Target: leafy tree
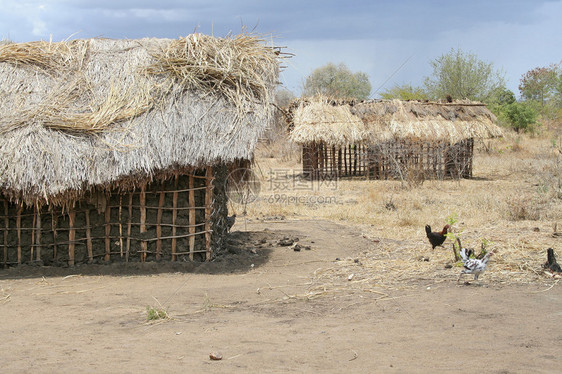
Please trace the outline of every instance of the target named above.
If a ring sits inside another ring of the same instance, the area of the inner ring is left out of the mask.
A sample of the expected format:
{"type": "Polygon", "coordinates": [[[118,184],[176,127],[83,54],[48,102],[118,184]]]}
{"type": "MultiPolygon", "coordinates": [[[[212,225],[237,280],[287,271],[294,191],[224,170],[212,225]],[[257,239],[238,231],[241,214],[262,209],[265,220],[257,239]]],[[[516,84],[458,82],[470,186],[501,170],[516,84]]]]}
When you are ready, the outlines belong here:
{"type": "Polygon", "coordinates": [[[383,99],[389,99],[412,100],[428,100],[429,98],[428,94],[422,88],[418,87],[413,87],[408,84],[398,85],[386,90],[386,91],[380,94],[383,99]]]}
{"type": "Polygon", "coordinates": [[[492,92],[491,93],[488,102],[490,104],[495,104],[502,105],[511,104],[517,101],[514,93],[510,90],[504,87],[499,87],[492,92]]]}
{"type": "Polygon", "coordinates": [[[523,75],[520,81],[519,89],[523,98],[526,100],[538,101],[543,107],[550,100],[556,97],[556,93],[560,93],[561,83],[558,65],[553,64],[548,67],[538,67],[529,71],[523,75]]]}
{"type": "Polygon", "coordinates": [[[517,102],[514,93],[510,90],[504,87],[500,87],[492,92],[489,99],[487,107],[495,114],[498,119],[499,123],[505,126],[513,128],[516,132],[525,131],[532,131],[537,122],[538,114],[535,103],[529,102],[517,102]]]}
{"type": "Polygon", "coordinates": [[[353,98],[363,100],[369,97],[371,90],[371,86],[367,74],[362,72],[353,73],[345,64],[341,63],[337,65],[329,63],[316,69],[305,79],[303,94],[305,96],[312,96],[316,94],[320,94],[336,98],[353,98]]]}
{"type": "Polygon", "coordinates": [[[502,113],[504,117],[509,123],[517,132],[524,131],[529,131],[533,129],[533,125],[537,123],[537,119],[538,115],[536,110],[533,107],[533,106],[525,102],[514,102],[503,107],[502,113]]]}
{"type": "Polygon", "coordinates": [[[443,55],[432,61],[430,63],[433,68],[433,73],[431,77],[426,77],[424,83],[426,90],[433,99],[443,99],[449,96],[455,99],[468,99],[486,102],[489,98],[492,92],[498,88],[504,86],[504,78],[502,73],[495,70],[492,63],[488,63],[481,60],[474,54],[464,52],[460,49],[455,50],[451,49],[448,53],[443,55]]]}

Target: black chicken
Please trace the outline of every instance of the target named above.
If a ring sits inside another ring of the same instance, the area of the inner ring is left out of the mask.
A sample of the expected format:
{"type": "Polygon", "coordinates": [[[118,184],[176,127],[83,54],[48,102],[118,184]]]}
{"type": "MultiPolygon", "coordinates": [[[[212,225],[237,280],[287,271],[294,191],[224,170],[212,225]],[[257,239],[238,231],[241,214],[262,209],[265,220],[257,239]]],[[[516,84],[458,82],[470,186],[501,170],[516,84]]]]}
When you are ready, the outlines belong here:
{"type": "Polygon", "coordinates": [[[557,272],[558,273],[562,272],[562,268],[560,266],[557,262],[554,254],[554,250],[552,248],[548,248],[547,251],[547,261],[543,266],[544,268],[553,272],[557,272]]]}
{"type": "Polygon", "coordinates": [[[425,228],[427,236],[428,239],[432,246],[432,249],[435,249],[436,246],[442,246],[442,245],[446,239],[446,235],[450,227],[451,226],[447,224],[447,226],[446,224],[441,232],[432,232],[431,229],[430,225],[426,225],[425,228]]]}
{"type": "Polygon", "coordinates": [[[229,233],[232,227],[235,223],[236,218],[236,214],[231,215],[233,216],[227,216],[226,221],[227,225],[227,229],[229,233]]]}

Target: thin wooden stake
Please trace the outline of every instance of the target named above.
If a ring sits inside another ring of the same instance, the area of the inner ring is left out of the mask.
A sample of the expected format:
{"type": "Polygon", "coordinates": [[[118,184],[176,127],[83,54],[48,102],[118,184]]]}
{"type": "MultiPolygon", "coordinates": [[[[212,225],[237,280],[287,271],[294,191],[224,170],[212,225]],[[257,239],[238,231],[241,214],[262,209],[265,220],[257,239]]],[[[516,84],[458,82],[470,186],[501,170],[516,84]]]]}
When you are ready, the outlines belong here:
{"type": "Polygon", "coordinates": [[[104,261],[110,261],[111,245],[111,239],[110,235],[111,231],[111,215],[110,196],[106,194],[105,203],[105,252],[104,261]]]}
{"type": "Polygon", "coordinates": [[[122,215],[122,194],[120,194],[119,197],[119,208],[118,212],[119,232],[119,241],[120,253],[120,257],[123,258],[123,234],[122,215]]]}
{"type": "Polygon", "coordinates": [[[85,213],[86,231],[86,241],[88,256],[88,262],[91,263],[93,262],[93,248],[91,234],[90,214],[90,210],[86,209],[85,213]]]}
{"type": "Polygon", "coordinates": [[[41,219],[41,215],[40,208],[37,208],[37,214],[36,235],[36,239],[35,237],[36,243],[36,261],[40,261],[41,259],[41,248],[42,250],[41,243],[42,236],[41,219]]]}
{"type": "Polygon", "coordinates": [[[162,247],[162,239],[161,241],[162,233],[162,225],[161,227],[162,220],[163,210],[162,208],[164,204],[165,200],[165,193],[163,189],[164,188],[162,185],[162,191],[160,192],[159,205],[157,215],[157,223],[156,232],[157,236],[156,251],[156,258],[158,261],[161,257],[162,247]]]}
{"type": "Polygon", "coordinates": [[[9,224],[8,211],[9,205],[7,200],[3,200],[4,206],[4,237],[3,258],[3,263],[4,267],[7,267],[7,248],[8,236],[9,224]]]}
{"type": "Polygon", "coordinates": [[[53,235],[53,261],[57,262],[56,261],[57,259],[57,251],[58,247],[57,240],[57,234],[58,216],[54,210],[52,210],[51,213],[51,227],[53,235]]]}
{"type": "Polygon", "coordinates": [[[129,192],[128,211],[128,216],[127,235],[126,248],[126,252],[125,256],[126,262],[128,262],[130,251],[131,234],[132,226],[132,222],[133,196],[133,192],[129,192]]]}
{"type": "Polygon", "coordinates": [[[18,208],[17,213],[16,223],[17,235],[17,262],[19,266],[21,263],[21,215],[23,207],[21,204],[18,208]]]}
{"type": "Polygon", "coordinates": [[[34,207],[33,215],[33,219],[31,231],[31,237],[30,256],[30,262],[33,262],[34,260],[34,253],[35,237],[35,233],[37,217],[36,207],[34,207]]]}
{"type": "MultiPolygon", "coordinates": [[[[141,235],[147,231],[146,224],[146,185],[141,186],[140,199],[140,231],[141,237],[144,235],[141,235]]],[[[143,240],[141,242],[141,252],[140,259],[141,257],[141,262],[145,262],[147,255],[147,242],[143,240]]]]}
{"type": "Polygon", "coordinates": [[[207,187],[205,192],[205,241],[206,257],[206,261],[210,261],[212,253],[211,250],[211,226],[212,200],[213,188],[212,184],[213,180],[213,167],[208,166],[206,170],[206,178],[205,182],[207,187]]]}
{"type": "Polygon", "coordinates": [[[196,230],[195,223],[196,225],[195,204],[195,191],[193,190],[194,186],[194,179],[192,175],[189,175],[189,193],[188,191],[189,196],[188,203],[190,208],[189,211],[189,233],[193,235],[189,237],[189,253],[190,251],[189,257],[192,262],[194,260],[195,242],[195,237],[194,235],[196,230]]]}
{"type": "Polygon", "coordinates": [[[176,230],[177,211],[178,201],[178,191],[177,193],[178,181],[179,176],[177,172],[175,175],[173,198],[172,224],[172,235],[173,237],[171,245],[172,261],[176,261],[177,259],[176,253],[177,247],[176,230]]]}
{"type": "Polygon", "coordinates": [[[69,256],[68,265],[70,266],[74,266],[74,261],[75,261],[74,257],[75,253],[75,216],[76,212],[71,208],[68,213],[69,221],[69,241],[68,252],[69,256]]]}

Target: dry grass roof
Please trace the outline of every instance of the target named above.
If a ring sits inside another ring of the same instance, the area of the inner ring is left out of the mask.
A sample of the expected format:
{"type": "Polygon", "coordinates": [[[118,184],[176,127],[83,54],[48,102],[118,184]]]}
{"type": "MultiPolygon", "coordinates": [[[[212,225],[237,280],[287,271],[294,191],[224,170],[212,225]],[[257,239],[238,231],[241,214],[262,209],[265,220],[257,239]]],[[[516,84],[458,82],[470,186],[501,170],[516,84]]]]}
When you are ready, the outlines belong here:
{"type": "Polygon", "coordinates": [[[272,102],[279,71],[279,53],[265,43],[260,37],[247,34],[217,38],[200,34],[194,34],[177,39],[151,39],[129,40],[93,39],[58,42],[0,43],[0,115],[0,185],[4,194],[15,200],[22,200],[29,204],[64,199],[65,194],[75,195],[94,186],[104,186],[132,175],[150,176],[159,171],[177,167],[199,167],[219,162],[251,157],[259,136],[272,120],[272,102]]]}
{"type": "Polygon", "coordinates": [[[334,105],[327,99],[320,100],[311,102],[299,101],[296,108],[293,108],[293,113],[292,118],[295,125],[291,132],[290,136],[293,141],[299,144],[303,144],[315,142],[323,142],[337,146],[342,146],[346,144],[351,144],[362,143],[368,139],[368,133],[366,127],[360,118],[352,113],[350,105],[334,105]]]}
{"type": "Polygon", "coordinates": [[[372,100],[359,102],[328,100],[324,98],[315,98],[311,100],[301,100],[292,106],[292,124],[291,139],[300,144],[322,141],[335,146],[352,143],[372,143],[385,140],[410,138],[422,140],[444,140],[454,143],[467,138],[490,138],[502,136],[502,131],[496,124],[496,118],[483,104],[469,101],[459,101],[448,103],[390,100],[372,100]],[[334,117],[328,113],[337,113],[334,117]]]}

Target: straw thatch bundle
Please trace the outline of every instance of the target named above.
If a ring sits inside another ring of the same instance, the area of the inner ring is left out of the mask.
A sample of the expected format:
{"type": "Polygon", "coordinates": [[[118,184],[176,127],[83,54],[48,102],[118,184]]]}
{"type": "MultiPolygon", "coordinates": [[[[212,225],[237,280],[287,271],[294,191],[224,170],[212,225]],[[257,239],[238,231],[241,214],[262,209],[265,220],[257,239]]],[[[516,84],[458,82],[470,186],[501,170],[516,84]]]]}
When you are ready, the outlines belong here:
{"type": "Polygon", "coordinates": [[[359,102],[327,102],[323,97],[309,100],[303,100],[292,106],[293,128],[291,132],[291,139],[300,144],[324,142],[329,145],[372,143],[394,139],[403,139],[408,138],[429,141],[439,141],[443,140],[454,143],[464,139],[498,137],[502,135],[501,129],[495,124],[496,118],[483,104],[466,101],[447,103],[389,100],[374,100],[359,102]]]}
{"type": "Polygon", "coordinates": [[[94,186],[106,186],[132,176],[149,177],[158,171],[180,167],[199,167],[216,163],[250,158],[260,135],[272,119],[271,97],[277,81],[279,66],[278,53],[257,37],[247,34],[222,38],[195,34],[178,40],[164,39],[119,40],[95,39],[60,42],[5,43],[0,45],[0,146],[0,185],[4,194],[14,200],[29,203],[62,202],[70,196],[76,197],[94,186]]]}
{"type": "Polygon", "coordinates": [[[324,142],[331,145],[338,146],[361,143],[368,139],[368,133],[366,128],[361,119],[352,113],[349,105],[340,105],[327,99],[323,99],[310,102],[304,101],[299,101],[297,106],[292,108],[293,115],[292,118],[294,126],[290,134],[291,140],[298,144],[317,143],[324,142]]]}
{"type": "Polygon", "coordinates": [[[496,118],[483,104],[467,101],[457,101],[453,103],[422,102],[416,101],[384,100],[373,100],[359,103],[353,106],[351,111],[363,120],[368,129],[372,140],[388,140],[393,138],[402,139],[409,138],[430,141],[446,140],[452,144],[465,139],[473,138],[482,139],[502,136],[502,130],[495,124],[496,118]]]}

